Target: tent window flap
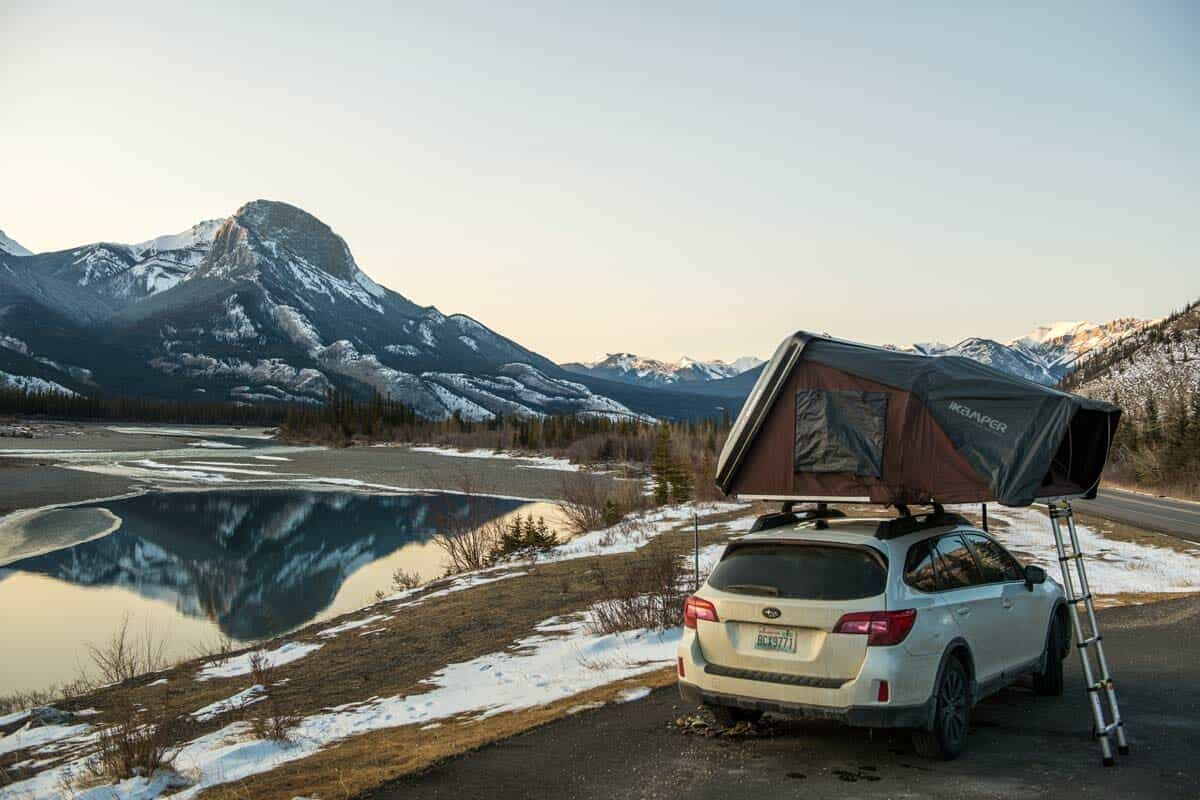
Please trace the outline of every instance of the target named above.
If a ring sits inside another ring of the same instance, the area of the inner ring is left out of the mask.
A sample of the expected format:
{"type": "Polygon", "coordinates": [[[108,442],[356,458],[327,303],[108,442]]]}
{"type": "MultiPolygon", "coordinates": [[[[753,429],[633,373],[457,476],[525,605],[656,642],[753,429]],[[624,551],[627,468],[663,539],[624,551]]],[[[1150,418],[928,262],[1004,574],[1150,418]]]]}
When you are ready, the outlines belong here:
{"type": "Polygon", "coordinates": [[[794,461],[794,472],[842,472],[862,476],[881,477],[888,399],[887,393],[839,390],[803,389],[796,393],[795,407],[796,411],[794,461]]]}

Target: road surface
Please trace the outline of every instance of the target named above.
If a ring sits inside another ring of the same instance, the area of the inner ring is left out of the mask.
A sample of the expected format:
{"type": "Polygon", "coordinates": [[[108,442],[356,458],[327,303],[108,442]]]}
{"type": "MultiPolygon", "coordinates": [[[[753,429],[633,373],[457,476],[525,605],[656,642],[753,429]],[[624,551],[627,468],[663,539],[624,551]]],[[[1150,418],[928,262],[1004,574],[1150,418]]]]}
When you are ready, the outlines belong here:
{"type": "Polygon", "coordinates": [[[673,689],[658,690],[644,700],[586,712],[451,760],[423,774],[403,779],[364,795],[362,800],[506,799],[532,797],[592,799],[688,797],[703,800],[798,798],[1002,798],[1025,797],[1086,798],[1195,798],[1200,796],[1200,766],[1194,745],[1200,734],[1200,637],[1193,635],[1200,618],[1200,598],[1192,597],[1148,605],[1101,611],[1101,622],[1133,749],[1115,768],[1101,768],[1098,747],[1090,738],[1090,718],[1075,653],[1068,658],[1066,695],[1061,698],[1036,697],[1029,688],[1012,687],[987,700],[975,710],[967,755],[954,762],[926,761],[914,755],[906,734],[813,723],[787,723],[770,737],[751,739],[707,738],[677,732],[673,720],[689,712],[673,689]]]}
{"type": "Polygon", "coordinates": [[[1195,542],[1200,542],[1200,504],[1115,489],[1101,489],[1095,499],[1077,501],[1074,508],[1078,513],[1089,514],[1151,530],[1169,534],[1195,542]]]}

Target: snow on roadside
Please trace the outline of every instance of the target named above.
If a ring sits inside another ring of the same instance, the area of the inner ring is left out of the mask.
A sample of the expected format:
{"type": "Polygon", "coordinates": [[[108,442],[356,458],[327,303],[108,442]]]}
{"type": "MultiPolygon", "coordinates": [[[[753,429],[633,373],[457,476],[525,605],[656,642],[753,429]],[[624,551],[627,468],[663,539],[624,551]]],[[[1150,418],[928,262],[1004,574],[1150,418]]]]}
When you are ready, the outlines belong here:
{"type": "MultiPolygon", "coordinates": [[[[1200,591],[1200,547],[1185,552],[1163,547],[1108,539],[1076,521],[1076,529],[1084,555],[1089,582],[1094,593],[1100,595],[1131,593],[1200,591]]],[[[989,518],[1005,521],[1006,527],[994,526],[991,533],[1009,549],[1027,554],[1053,578],[1061,583],[1062,575],[1053,536],[1047,515],[1038,509],[997,507],[989,510],[989,518]]]]}
{"type": "Polygon", "coordinates": [[[201,681],[218,678],[226,678],[249,674],[251,670],[251,658],[257,654],[261,656],[264,667],[268,669],[284,665],[300,659],[321,648],[324,644],[316,643],[287,642],[273,650],[260,650],[247,652],[203,667],[197,675],[196,680],[201,681]]]}

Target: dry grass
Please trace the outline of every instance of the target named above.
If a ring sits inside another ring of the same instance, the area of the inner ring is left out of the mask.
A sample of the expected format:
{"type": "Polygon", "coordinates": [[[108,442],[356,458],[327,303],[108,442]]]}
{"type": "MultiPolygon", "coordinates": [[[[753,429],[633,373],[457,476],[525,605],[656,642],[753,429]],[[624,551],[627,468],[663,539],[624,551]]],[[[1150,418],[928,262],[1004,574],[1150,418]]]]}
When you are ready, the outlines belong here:
{"type": "Polygon", "coordinates": [[[284,742],[291,740],[291,732],[299,724],[300,716],[285,710],[274,691],[275,677],[272,669],[267,663],[261,652],[255,652],[250,658],[252,685],[261,686],[263,699],[247,707],[247,720],[253,732],[258,738],[284,742]]]}

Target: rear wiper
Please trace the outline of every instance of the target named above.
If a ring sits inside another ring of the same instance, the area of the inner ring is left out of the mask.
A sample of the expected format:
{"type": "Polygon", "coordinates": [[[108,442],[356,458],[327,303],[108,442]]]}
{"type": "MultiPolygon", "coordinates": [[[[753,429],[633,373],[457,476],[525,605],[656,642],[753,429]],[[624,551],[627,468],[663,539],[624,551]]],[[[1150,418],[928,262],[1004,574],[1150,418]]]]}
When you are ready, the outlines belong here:
{"type": "Polygon", "coordinates": [[[737,593],[758,594],[775,597],[779,596],[780,593],[778,588],[770,585],[752,584],[735,584],[724,587],[724,590],[737,593]]]}

